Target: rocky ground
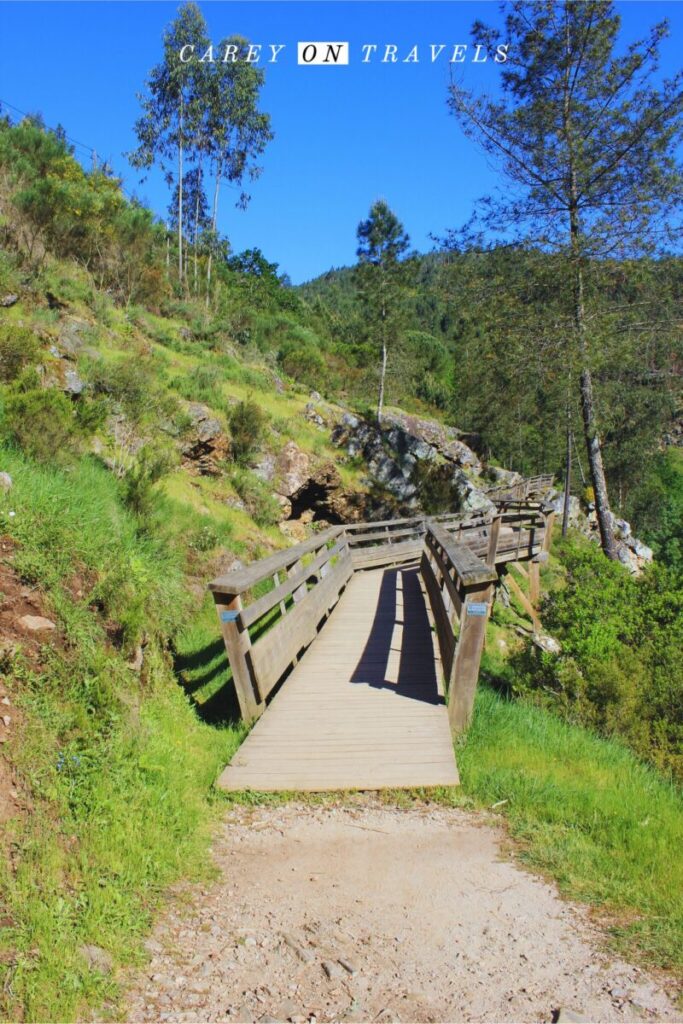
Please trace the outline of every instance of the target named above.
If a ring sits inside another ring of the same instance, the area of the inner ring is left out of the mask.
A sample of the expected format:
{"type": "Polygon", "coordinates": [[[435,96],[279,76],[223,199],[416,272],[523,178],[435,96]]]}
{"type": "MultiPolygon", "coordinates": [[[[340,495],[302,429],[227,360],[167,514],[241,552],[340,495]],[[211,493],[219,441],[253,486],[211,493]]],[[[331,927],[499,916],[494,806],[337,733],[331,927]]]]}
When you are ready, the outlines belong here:
{"type": "Polygon", "coordinates": [[[212,850],[221,874],[215,885],[181,890],[147,942],[151,960],[144,971],[131,979],[126,1014],[129,1021],[288,1021],[298,1024],[333,1021],[542,1021],[580,1019],[593,1021],[680,1020],[671,986],[604,952],[603,937],[584,909],[561,900],[552,886],[520,869],[504,851],[503,834],[490,822],[459,810],[416,804],[405,810],[384,806],[369,796],[350,803],[315,807],[296,803],[231,810],[212,850]]]}

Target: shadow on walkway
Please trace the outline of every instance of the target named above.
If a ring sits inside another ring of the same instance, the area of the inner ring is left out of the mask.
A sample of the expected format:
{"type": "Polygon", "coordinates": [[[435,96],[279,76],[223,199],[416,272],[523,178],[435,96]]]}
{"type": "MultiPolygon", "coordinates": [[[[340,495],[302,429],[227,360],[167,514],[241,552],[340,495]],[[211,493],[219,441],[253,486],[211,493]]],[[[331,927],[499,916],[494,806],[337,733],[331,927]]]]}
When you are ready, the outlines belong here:
{"type": "Polygon", "coordinates": [[[383,575],[377,606],[367,643],[351,678],[352,683],[393,690],[399,696],[431,704],[445,704],[444,697],[439,694],[432,634],[417,568],[402,569],[386,569],[383,575]]]}

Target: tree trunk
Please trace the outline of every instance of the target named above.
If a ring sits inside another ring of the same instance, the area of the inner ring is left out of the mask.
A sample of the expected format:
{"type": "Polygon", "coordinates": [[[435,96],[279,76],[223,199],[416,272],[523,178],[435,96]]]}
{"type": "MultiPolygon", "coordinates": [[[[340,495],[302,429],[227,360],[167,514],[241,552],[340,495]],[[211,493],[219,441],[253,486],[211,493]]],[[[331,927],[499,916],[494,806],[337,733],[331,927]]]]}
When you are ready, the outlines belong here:
{"type": "MultiPolygon", "coordinates": [[[[178,176],[179,180],[178,189],[178,271],[179,281],[182,287],[183,277],[183,234],[182,229],[183,207],[183,157],[182,134],[182,126],[179,133],[178,152],[178,176]]],[[[182,115],[181,117],[181,127],[182,125],[182,115]]]]}
{"type": "MultiPolygon", "coordinates": [[[[380,380],[378,397],[377,420],[380,425],[383,411],[387,362],[386,323],[386,307],[384,298],[383,297],[381,312],[382,346],[382,355],[380,373],[380,380]]],[[[384,279],[382,275],[381,281],[382,289],[384,285],[384,279]]]]}
{"type": "MultiPolygon", "coordinates": [[[[579,200],[576,172],[576,158],[571,113],[570,64],[567,60],[564,84],[563,119],[569,159],[569,228],[571,257],[574,271],[574,323],[577,336],[581,368],[579,381],[582,415],[585,439],[603,552],[611,560],[617,560],[617,554],[599,437],[597,428],[587,336],[584,300],[583,261],[579,200]]],[[[567,51],[572,50],[569,38],[569,21],[566,25],[567,41],[567,51]]]]}
{"type": "Polygon", "coordinates": [[[214,194],[212,212],[210,248],[207,263],[207,279],[206,302],[208,308],[210,301],[210,291],[212,267],[213,247],[216,233],[218,206],[220,182],[222,171],[222,164],[220,161],[216,167],[216,173],[214,194]]]}
{"type": "Polygon", "coordinates": [[[583,272],[580,249],[578,211],[572,208],[570,215],[571,244],[574,267],[574,321],[579,343],[579,353],[581,362],[580,383],[580,397],[585,440],[602,548],[605,555],[612,560],[618,560],[612,516],[609,506],[607,486],[602,457],[601,445],[597,427],[593,389],[586,332],[583,272]]]}
{"type": "Polygon", "coordinates": [[[386,342],[382,341],[382,356],[378,400],[377,417],[378,423],[381,423],[381,419],[383,411],[385,388],[385,382],[387,363],[387,349],[386,342]]]}
{"type": "MultiPolygon", "coordinates": [[[[194,231],[194,292],[196,297],[198,290],[198,228],[199,218],[200,196],[199,188],[197,188],[195,208],[194,231]]],[[[200,174],[199,183],[201,186],[201,176],[200,174]]]]}
{"type": "Polygon", "coordinates": [[[562,528],[562,536],[566,537],[568,529],[570,510],[571,466],[572,452],[571,427],[570,424],[569,401],[568,402],[567,425],[566,450],[566,460],[562,528]]]}
{"type": "Polygon", "coordinates": [[[585,365],[581,372],[580,387],[582,411],[588,459],[603,551],[609,559],[618,560],[612,516],[609,506],[608,495],[600,442],[596,427],[591,370],[585,365]]]}

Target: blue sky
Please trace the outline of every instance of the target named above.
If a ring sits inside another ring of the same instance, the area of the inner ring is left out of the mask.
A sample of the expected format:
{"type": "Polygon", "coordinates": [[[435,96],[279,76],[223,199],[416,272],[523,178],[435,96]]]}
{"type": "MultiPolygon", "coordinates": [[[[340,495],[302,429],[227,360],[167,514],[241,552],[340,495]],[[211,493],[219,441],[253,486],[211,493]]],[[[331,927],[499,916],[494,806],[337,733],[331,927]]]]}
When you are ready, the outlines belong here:
{"type": "MultiPolygon", "coordinates": [[[[495,176],[473,144],[465,140],[446,107],[448,63],[361,64],[358,58],[363,43],[397,43],[401,57],[416,43],[425,51],[431,43],[467,43],[473,19],[498,20],[498,4],[487,2],[373,2],[218,0],[200,3],[213,40],[239,33],[257,43],[286,43],[279,64],[267,67],[261,106],[271,114],[275,139],[264,153],[262,177],[250,187],[252,201],[245,212],[235,209],[229,193],[225,193],[219,226],[236,251],[257,246],[297,283],[354,260],[356,227],[375,198],[384,197],[401,218],[416,249],[430,249],[430,233],[439,233],[468,219],[476,199],[492,187],[495,176]],[[295,58],[297,40],[349,40],[352,60],[347,68],[298,67],[295,58]]],[[[96,150],[124,179],[125,186],[163,216],[168,200],[166,187],[157,173],[143,184],[122,155],[136,145],[132,129],[139,110],[136,93],[143,88],[147,71],[160,58],[162,29],[175,16],[177,2],[53,2],[0,2],[0,99],[23,111],[40,112],[48,125],[62,124],[70,137],[96,150]]],[[[618,2],[624,42],[633,40],[664,16],[671,22],[671,36],[664,44],[662,72],[670,74],[678,69],[683,48],[683,4],[672,0],[618,2]]],[[[468,62],[457,67],[466,86],[496,88],[497,68],[468,62]]],[[[77,154],[87,163],[87,151],[77,148],[77,154]]]]}

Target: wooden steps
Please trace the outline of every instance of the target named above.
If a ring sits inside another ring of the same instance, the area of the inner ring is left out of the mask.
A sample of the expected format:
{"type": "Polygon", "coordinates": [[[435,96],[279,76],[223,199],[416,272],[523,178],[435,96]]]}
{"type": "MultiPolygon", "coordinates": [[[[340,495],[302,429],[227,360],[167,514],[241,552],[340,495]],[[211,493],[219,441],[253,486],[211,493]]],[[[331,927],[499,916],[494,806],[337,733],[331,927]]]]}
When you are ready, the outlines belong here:
{"type": "Polygon", "coordinates": [[[441,684],[441,672],[419,574],[415,567],[358,572],[352,577],[331,616],[220,777],[218,787],[228,791],[299,791],[368,790],[458,785],[459,780],[441,684]]]}

